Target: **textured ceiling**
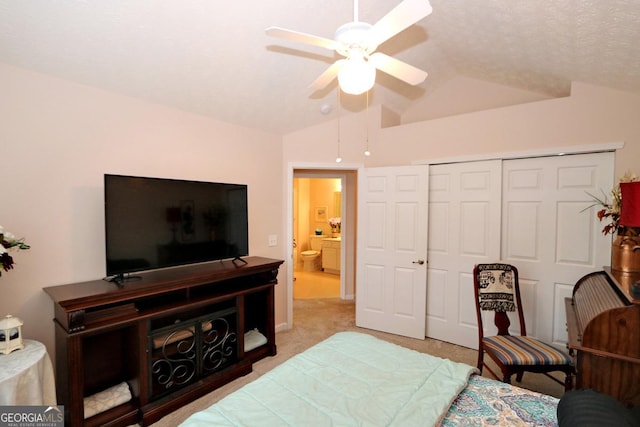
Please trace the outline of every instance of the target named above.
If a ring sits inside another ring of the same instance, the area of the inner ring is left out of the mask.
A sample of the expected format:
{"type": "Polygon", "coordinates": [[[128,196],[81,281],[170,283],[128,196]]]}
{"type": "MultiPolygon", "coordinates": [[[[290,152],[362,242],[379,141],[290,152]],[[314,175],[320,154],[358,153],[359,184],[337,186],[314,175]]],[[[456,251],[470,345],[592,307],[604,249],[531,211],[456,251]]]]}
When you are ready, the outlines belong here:
{"type": "MultiPolygon", "coordinates": [[[[271,25],[331,38],[336,28],[353,19],[353,4],[348,0],[247,0],[241,1],[175,0],[0,0],[0,62],[6,63],[250,127],[284,133],[328,120],[319,110],[323,103],[336,105],[335,83],[322,92],[311,93],[306,87],[337,58],[328,50],[267,37],[263,30],[271,25]]],[[[383,104],[400,113],[457,74],[553,96],[567,96],[571,81],[580,81],[640,93],[640,0],[481,0],[432,0],[433,14],[381,45],[378,50],[429,72],[428,79],[415,88],[379,72],[370,103],[383,104]]],[[[359,20],[373,24],[395,6],[400,0],[359,0],[359,20]]],[[[343,108],[352,111],[363,107],[362,97],[343,96],[343,108]]]]}

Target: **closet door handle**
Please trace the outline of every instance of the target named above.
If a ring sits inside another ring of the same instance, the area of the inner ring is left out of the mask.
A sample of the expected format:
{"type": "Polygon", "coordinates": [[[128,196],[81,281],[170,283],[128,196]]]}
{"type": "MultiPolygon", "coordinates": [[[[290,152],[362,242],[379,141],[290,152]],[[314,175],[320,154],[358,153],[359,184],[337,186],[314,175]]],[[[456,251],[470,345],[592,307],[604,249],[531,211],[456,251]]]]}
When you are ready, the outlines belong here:
{"type": "Polygon", "coordinates": [[[420,259],[416,260],[418,261],[414,261],[411,263],[416,264],[422,265],[426,262],[424,260],[420,259]]]}

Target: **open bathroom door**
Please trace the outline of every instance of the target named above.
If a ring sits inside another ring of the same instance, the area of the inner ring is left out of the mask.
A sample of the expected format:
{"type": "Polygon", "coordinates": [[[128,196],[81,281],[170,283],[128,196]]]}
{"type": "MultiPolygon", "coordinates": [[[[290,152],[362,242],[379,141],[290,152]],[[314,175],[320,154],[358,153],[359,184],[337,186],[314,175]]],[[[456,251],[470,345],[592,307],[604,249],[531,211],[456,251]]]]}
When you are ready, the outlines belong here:
{"type": "Polygon", "coordinates": [[[425,339],[426,301],[428,205],[428,165],[372,168],[358,170],[358,222],[356,290],[356,325],[362,327],[420,339],[425,339]]]}

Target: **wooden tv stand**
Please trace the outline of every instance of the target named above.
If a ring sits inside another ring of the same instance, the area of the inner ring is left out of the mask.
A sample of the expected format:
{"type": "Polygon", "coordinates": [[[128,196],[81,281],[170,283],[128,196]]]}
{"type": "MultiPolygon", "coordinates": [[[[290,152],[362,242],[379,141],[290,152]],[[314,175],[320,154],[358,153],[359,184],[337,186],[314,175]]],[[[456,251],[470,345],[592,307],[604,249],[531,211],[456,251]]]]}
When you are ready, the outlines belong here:
{"type": "Polygon", "coordinates": [[[165,415],[222,385],[251,372],[253,362],[276,353],[274,314],[274,291],[279,267],[284,261],[258,257],[246,257],[247,264],[227,260],[143,273],[138,280],[125,281],[122,285],[100,280],[43,288],[53,301],[55,314],[57,404],[64,405],[66,426],[123,426],[139,423],[147,426],[165,415]],[[127,383],[132,396],[130,400],[86,419],[84,412],[84,399],[123,382],[127,383]],[[248,339],[259,337],[256,348],[245,348],[245,334],[250,331],[246,345],[254,347],[256,341],[248,339]]]}

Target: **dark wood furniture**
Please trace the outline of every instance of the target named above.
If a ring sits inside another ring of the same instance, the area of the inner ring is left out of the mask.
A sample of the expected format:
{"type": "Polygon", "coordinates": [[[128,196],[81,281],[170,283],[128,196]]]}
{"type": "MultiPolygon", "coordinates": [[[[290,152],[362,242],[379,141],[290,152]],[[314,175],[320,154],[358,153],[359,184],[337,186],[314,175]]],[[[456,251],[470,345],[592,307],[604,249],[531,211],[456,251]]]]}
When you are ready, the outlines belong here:
{"type": "Polygon", "coordinates": [[[625,274],[606,268],[604,270],[586,275],[578,281],[574,288],[572,298],[567,298],[565,302],[567,318],[568,346],[575,358],[576,370],[576,388],[583,389],[590,388],[612,396],[628,406],[640,405],[640,298],[634,296],[631,290],[631,284],[640,279],[640,275],[625,274]]]}
{"type": "Polygon", "coordinates": [[[118,426],[139,423],[147,425],[200,396],[251,371],[253,362],[276,353],[274,314],[274,288],[279,267],[284,261],[258,257],[246,257],[246,264],[227,260],[143,273],[138,280],[125,281],[122,285],[100,280],[44,288],[53,301],[55,310],[56,374],[58,404],[64,405],[66,424],[72,426],[118,426]],[[84,420],[83,399],[122,382],[127,382],[132,393],[132,400],[84,420]],[[255,329],[265,338],[257,348],[245,349],[245,333],[255,329]]]}

